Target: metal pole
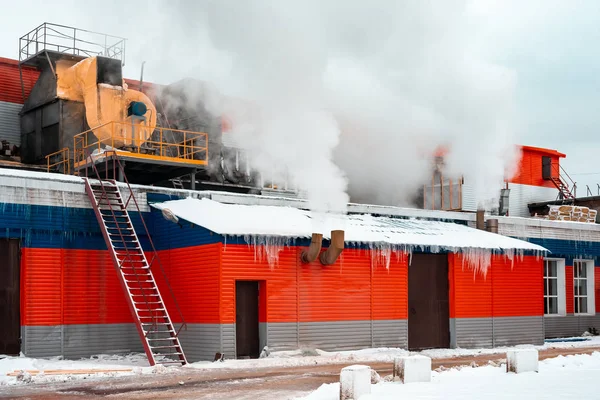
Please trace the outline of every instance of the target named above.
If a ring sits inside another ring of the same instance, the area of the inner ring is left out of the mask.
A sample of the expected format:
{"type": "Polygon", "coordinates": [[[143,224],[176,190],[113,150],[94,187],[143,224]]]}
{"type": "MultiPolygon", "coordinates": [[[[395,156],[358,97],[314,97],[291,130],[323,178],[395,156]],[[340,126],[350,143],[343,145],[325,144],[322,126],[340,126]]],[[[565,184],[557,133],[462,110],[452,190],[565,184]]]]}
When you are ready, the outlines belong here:
{"type": "Polygon", "coordinates": [[[144,66],[146,62],[147,61],[143,61],[141,65],[141,70],[140,81],[139,88],[140,92],[143,92],[143,80],[144,70],[144,66]]]}
{"type": "Polygon", "coordinates": [[[195,168],[191,174],[190,173],[191,183],[191,190],[195,190],[196,188],[196,172],[195,168]]]}

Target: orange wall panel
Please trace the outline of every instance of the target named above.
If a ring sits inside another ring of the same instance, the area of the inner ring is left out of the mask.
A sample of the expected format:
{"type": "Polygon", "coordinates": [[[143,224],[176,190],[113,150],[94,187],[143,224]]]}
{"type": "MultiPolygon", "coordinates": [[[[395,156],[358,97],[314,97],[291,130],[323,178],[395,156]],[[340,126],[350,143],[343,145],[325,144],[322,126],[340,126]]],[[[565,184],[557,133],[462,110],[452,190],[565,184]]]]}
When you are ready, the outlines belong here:
{"type": "Polygon", "coordinates": [[[222,255],[221,287],[221,323],[235,323],[235,280],[265,281],[259,287],[261,291],[259,309],[259,319],[263,322],[297,322],[298,298],[297,277],[299,265],[299,252],[303,249],[296,247],[284,248],[280,251],[278,263],[271,267],[265,258],[254,251],[253,246],[241,245],[229,245],[223,246],[222,255]],[[266,305],[266,313],[264,309],[266,305]]]}
{"type": "MultiPolygon", "coordinates": [[[[542,179],[542,156],[550,156],[553,164],[559,164],[560,160],[558,156],[544,153],[543,152],[528,150],[524,150],[522,154],[516,174],[508,181],[512,183],[553,188],[554,185],[551,181],[542,179]]],[[[553,176],[558,175],[553,168],[552,172],[553,176]]]]}
{"type": "Polygon", "coordinates": [[[491,269],[488,273],[488,278],[491,274],[493,285],[493,317],[528,316],[543,316],[543,259],[532,256],[525,256],[522,261],[515,257],[514,265],[503,256],[493,257],[491,269]]]}
{"type": "Polygon", "coordinates": [[[489,270],[487,276],[475,272],[465,263],[462,254],[455,254],[453,253],[449,255],[450,295],[450,318],[475,318],[488,317],[492,316],[492,281],[489,270]]]}
{"type": "Polygon", "coordinates": [[[300,322],[313,322],[363,320],[369,320],[371,316],[370,304],[371,290],[370,285],[371,257],[369,252],[355,249],[346,249],[334,265],[322,266],[318,261],[300,266],[300,309],[299,314],[300,322]]]}
{"type": "Polygon", "coordinates": [[[64,257],[63,269],[64,273],[63,284],[63,312],[64,324],[91,324],[114,323],[132,323],[133,319],[115,267],[108,251],[88,250],[76,250],[63,250],[64,257]]]}
{"type": "Polygon", "coordinates": [[[390,260],[389,268],[386,268],[385,261],[375,259],[372,268],[372,320],[381,320],[404,319],[408,318],[408,257],[404,254],[398,258],[393,253],[390,260]]]}
{"type": "MultiPolygon", "coordinates": [[[[180,323],[182,314],[186,323],[219,323],[219,284],[222,243],[216,243],[205,245],[159,251],[158,256],[165,272],[164,276],[157,262],[153,263],[152,270],[156,281],[173,322],[180,323]],[[167,280],[173,292],[173,296],[167,284],[167,280]],[[176,302],[181,312],[181,316],[177,309],[176,302]]],[[[147,257],[150,262],[152,255],[148,254],[147,257]]]]}
{"type": "Polygon", "coordinates": [[[62,301],[61,297],[62,265],[61,249],[39,249],[23,248],[21,255],[21,325],[62,325],[62,301]]]}
{"type": "Polygon", "coordinates": [[[573,266],[565,266],[565,283],[566,289],[565,293],[566,301],[566,310],[567,314],[574,314],[574,277],[573,266]]]}

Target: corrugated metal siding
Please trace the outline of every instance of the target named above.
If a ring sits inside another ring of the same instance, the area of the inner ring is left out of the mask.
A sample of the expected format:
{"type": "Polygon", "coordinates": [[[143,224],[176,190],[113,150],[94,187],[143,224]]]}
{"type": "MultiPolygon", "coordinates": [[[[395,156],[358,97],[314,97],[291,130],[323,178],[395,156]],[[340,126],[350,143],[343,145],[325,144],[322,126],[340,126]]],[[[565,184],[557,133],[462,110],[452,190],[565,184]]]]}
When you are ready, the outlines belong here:
{"type": "Polygon", "coordinates": [[[566,315],[568,316],[544,317],[545,335],[546,338],[555,338],[579,336],[583,333],[580,329],[579,317],[572,315],[566,315]]]}
{"type": "MultiPolygon", "coordinates": [[[[560,246],[556,250],[564,249],[569,250],[575,250],[578,245],[585,244],[585,242],[600,242],[600,230],[598,225],[594,224],[571,223],[562,221],[558,222],[532,219],[516,221],[512,221],[509,219],[501,218],[499,224],[499,234],[528,240],[534,242],[529,239],[543,239],[551,247],[554,241],[560,246]],[[577,244],[572,242],[583,242],[577,244]],[[541,225],[548,223],[548,225],[541,225]]],[[[535,241],[535,243],[543,243],[541,242],[535,241]]],[[[556,252],[549,248],[554,253],[556,252]]]]}
{"type": "Polygon", "coordinates": [[[267,339],[267,344],[271,350],[279,351],[280,350],[290,350],[298,348],[298,323],[264,323],[266,329],[267,339]]]}
{"type": "Polygon", "coordinates": [[[226,358],[231,356],[236,357],[236,331],[235,324],[220,324],[221,334],[221,352],[226,354],[226,358]]]}
{"type": "Polygon", "coordinates": [[[60,250],[43,249],[42,250],[23,248],[21,256],[21,325],[55,326],[62,325],[62,282],[63,272],[61,267],[62,263],[62,254],[60,250]]]}
{"type": "MultiPolygon", "coordinates": [[[[221,244],[215,243],[206,245],[159,251],[158,255],[185,321],[191,324],[219,324],[219,287],[221,244]]],[[[174,322],[181,322],[180,315],[176,308],[168,286],[157,264],[152,270],[170,315],[174,322]]]]}
{"type": "Polygon", "coordinates": [[[449,294],[450,318],[467,318],[492,317],[492,280],[489,273],[485,278],[482,274],[477,274],[470,268],[463,264],[464,258],[461,254],[450,253],[449,256],[449,270],[450,290],[449,294]]]}
{"type": "Polygon", "coordinates": [[[0,101],[0,141],[4,140],[8,141],[11,145],[15,145],[20,146],[21,144],[20,127],[19,112],[22,107],[21,104],[12,103],[0,101]]]}
{"type": "Polygon", "coordinates": [[[88,357],[98,354],[125,354],[133,352],[143,352],[143,346],[135,326],[132,322],[127,324],[99,324],[77,325],[67,325],[63,326],[63,335],[64,339],[62,356],[73,359],[88,357]]]}
{"type": "Polygon", "coordinates": [[[516,259],[513,267],[508,260],[503,257],[493,257],[491,269],[488,273],[488,277],[492,279],[493,283],[493,311],[493,317],[539,316],[543,316],[543,259],[532,256],[525,256],[522,260],[516,259]]]}
{"type": "MultiPolygon", "coordinates": [[[[526,149],[524,149],[522,155],[516,175],[510,180],[510,182],[519,184],[532,185],[543,187],[554,187],[552,181],[547,181],[542,178],[542,156],[550,156],[552,160],[552,163],[559,163],[559,156],[526,149]]],[[[555,174],[554,170],[552,173],[555,174]]]]}
{"type": "Polygon", "coordinates": [[[255,253],[254,246],[226,244],[222,249],[221,300],[221,323],[235,323],[235,280],[253,280],[266,282],[266,299],[261,299],[260,314],[264,312],[266,306],[266,321],[261,314],[261,322],[297,322],[297,314],[298,296],[296,282],[297,278],[299,258],[296,247],[282,249],[279,253],[279,260],[276,266],[271,267],[266,260],[261,258],[259,253],[255,253]]]}
{"type": "Polygon", "coordinates": [[[494,347],[511,346],[521,344],[529,344],[540,345],[544,343],[544,319],[541,315],[536,317],[516,317],[494,318],[493,322],[494,342],[494,347]]]}
{"type": "Polygon", "coordinates": [[[300,290],[300,304],[299,317],[301,322],[350,321],[363,321],[371,319],[371,292],[370,288],[371,274],[371,257],[369,252],[355,249],[346,249],[334,265],[324,267],[317,261],[310,264],[301,266],[299,282],[300,290]]]}
{"type": "Polygon", "coordinates": [[[554,186],[550,187],[535,186],[531,185],[510,183],[509,186],[510,191],[509,200],[509,215],[515,217],[530,217],[530,213],[527,204],[548,201],[553,201],[557,199],[558,191],[554,186]]]}
{"type": "Polygon", "coordinates": [[[399,320],[378,320],[372,321],[372,335],[373,333],[371,347],[389,347],[408,348],[408,321],[404,319],[399,320]]]}
{"type": "MultiPolygon", "coordinates": [[[[0,58],[0,101],[23,104],[24,100],[21,88],[21,82],[17,60],[8,59],[4,58],[0,58]]],[[[25,93],[25,98],[28,97],[39,76],[39,71],[33,68],[22,66],[23,86],[25,93]]]]}
{"type": "Polygon", "coordinates": [[[57,356],[62,354],[62,347],[63,327],[59,325],[54,325],[50,326],[21,326],[22,352],[29,357],[50,357],[57,356]]]}
{"type": "Polygon", "coordinates": [[[371,346],[371,321],[342,321],[340,322],[306,322],[300,323],[299,329],[300,345],[306,347],[327,350],[349,350],[363,348],[367,348],[371,346]]]}
{"type": "Polygon", "coordinates": [[[202,227],[180,220],[181,226],[165,219],[160,211],[153,209],[153,211],[144,215],[147,226],[152,233],[153,242],[157,250],[162,250],[198,246],[220,242],[223,237],[202,227]]]}
{"type": "MultiPolygon", "coordinates": [[[[220,332],[221,328],[219,324],[198,324],[192,323],[187,325],[186,329],[181,331],[179,337],[188,362],[194,362],[204,360],[213,360],[216,352],[223,352],[221,348],[220,332]]],[[[225,352],[227,358],[233,358],[233,353],[229,353],[225,352]]]]}
{"type": "Polygon", "coordinates": [[[385,259],[380,259],[374,256],[372,260],[373,266],[370,270],[372,275],[371,292],[372,314],[370,319],[377,320],[399,320],[408,318],[408,257],[404,254],[398,259],[392,254],[389,260],[389,265],[386,267],[385,259]]]}
{"type": "Polygon", "coordinates": [[[493,347],[493,322],[492,318],[455,318],[451,324],[451,327],[454,326],[454,332],[451,332],[452,343],[455,347],[464,348],[493,347]]]}
{"type": "Polygon", "coordinates": [[[473,212],[477,211],[477,201],[474,188],[468,184],[462,184],[462,211],[469,211],[473,212]]]}

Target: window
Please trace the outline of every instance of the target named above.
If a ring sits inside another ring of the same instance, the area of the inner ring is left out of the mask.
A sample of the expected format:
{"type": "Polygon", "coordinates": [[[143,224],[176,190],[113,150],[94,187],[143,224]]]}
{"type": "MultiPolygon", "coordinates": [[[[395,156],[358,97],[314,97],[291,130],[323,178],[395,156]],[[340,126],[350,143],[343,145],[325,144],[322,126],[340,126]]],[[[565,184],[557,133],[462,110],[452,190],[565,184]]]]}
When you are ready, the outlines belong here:
{"type": "Polygon", "coordinates": [[[564,259],[544,259],[544,314],[548,316],[557,315],[566,315],[565,273],[565,264],[564,259]]]}
{"type": "Polygon", "coordinates": [[[576,260],[573,265],[574,285],[574,310],[575,314],[595,314],[594,299],[594,265],[593,261],[580,260],[576,260]]]}

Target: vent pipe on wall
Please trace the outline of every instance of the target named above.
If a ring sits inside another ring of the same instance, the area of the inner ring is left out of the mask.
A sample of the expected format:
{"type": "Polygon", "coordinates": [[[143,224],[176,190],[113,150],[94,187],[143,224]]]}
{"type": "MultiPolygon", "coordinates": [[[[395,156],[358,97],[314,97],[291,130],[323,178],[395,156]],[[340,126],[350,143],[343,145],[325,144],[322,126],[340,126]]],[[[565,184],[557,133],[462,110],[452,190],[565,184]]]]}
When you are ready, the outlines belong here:
{"type": "Polygon", "coordinates": [[[317,233],[313,233],[310,245],[307,249],[303,250],[301,254],[301,261],[304,263],[310,263],[316,260],[321,250],[322,244],[322,234],[317,233]]]}
{"type": "Polygon", "coordinates": [[[330,265],[335,263],[342,252],[344,248],[344,230],[335,230],[331,232],[331,242],[329,248],[324,252],[319,257],[321,264],[326,265],[330,265]]]}

